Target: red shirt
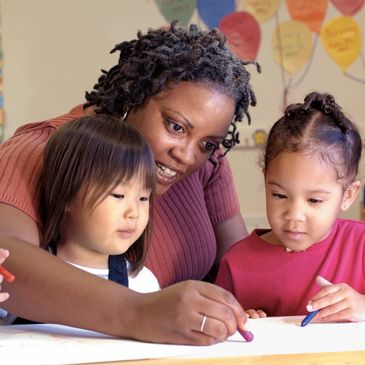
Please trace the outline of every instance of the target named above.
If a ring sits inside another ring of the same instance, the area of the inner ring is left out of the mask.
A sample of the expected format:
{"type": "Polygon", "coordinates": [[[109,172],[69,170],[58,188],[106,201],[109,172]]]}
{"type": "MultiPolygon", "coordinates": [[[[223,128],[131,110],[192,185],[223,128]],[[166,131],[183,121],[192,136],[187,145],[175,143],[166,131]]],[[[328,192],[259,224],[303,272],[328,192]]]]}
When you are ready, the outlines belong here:
{"type": "Polygon", "coordinates": [[[306,306],[309,299],[321,289],[315,284],[315,278],[318,274],[333,283],[346,283],[359,292],[365,295],[365,222],[338,219],[335,223],[329,236],[324,240],[313,245],[303,252],[287,252],[283,246],[275,246],[264,241],[260,236],[269,230],[255,230],[251,235],[235,244],[225,255],[222,259],[216,282],[219,285],[233,293],[244,309],[262,309],[270,316],[279,316],[302,315],[307,314],[306,306]]]}

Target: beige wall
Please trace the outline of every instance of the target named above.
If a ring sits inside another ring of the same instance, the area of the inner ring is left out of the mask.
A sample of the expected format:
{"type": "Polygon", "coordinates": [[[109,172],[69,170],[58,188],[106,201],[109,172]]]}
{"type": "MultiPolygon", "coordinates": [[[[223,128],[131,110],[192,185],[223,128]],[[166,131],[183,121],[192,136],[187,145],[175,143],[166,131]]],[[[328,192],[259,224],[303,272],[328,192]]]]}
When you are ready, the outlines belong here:
{"type": "MultiPolygon", "coordinates": [[[[116,62],[116,55],[108,55],[115,44],[135,36],[137,28],[144,31],[151,27],[157,27],[166,23],[153,0],[0,0],[1,10],[2,43],[4,52],[4,94],[7,119],[6,136],[10,136],[18,125],[60,114],[68,110],[74,105],[83,101],[84,92],[91,89],[100,73],[100,68],[108,68],[116,62]]],[[[304,81],[289,92],[289,102],[301,101],[306,93],[313,90],[328,91],[332,92],[348,114],[359,126],[364,126],[365,104],[365,84],[354,81],[344,76],[340,69],[326,54],[318,41],[314,57],[314,61],[304,81]]],[[[253,129],[260,127],[267,129],[280,115],[282,108],[282,86],[280,69],[273,59],[271,48],[271,38],[276,24],[273,18],[261,25],[262,37],[258,58],[263,70],[261,75],[256,74],[255,67],[250,67],[252,74],[252,82],[258,98],[258,106],[252,110],[253,127],[242,127],[242,136],[249,135],[253,129]]],[[[229,153],[229,157],[232,162],[243,214],[251,227],[264,222],[265,212],[262,176],[257,166],[258,149],[246,150],[239,148],[229,153]]],[[[365,80],[365,64],[364,57],[350,67],[348,72],[365,80]]],[[[346,216],[358,218],[360,197],[346,216]]],[[[365,8],[354,17],[360,26],[365,27],[365,8]]],[[[290,20],[282,0],[279,16],[281,21],[290,20]]],[[[326,19],[340,15],[330,2],[326,19]]],[[[195,12],[191,21],[204,25],[195,12]]],[[[361,180],[364,176],[364,163],[362,163],[361,180]]],[[[293,83],[301,76],[300,71],[294,78],[293,83]]]]}

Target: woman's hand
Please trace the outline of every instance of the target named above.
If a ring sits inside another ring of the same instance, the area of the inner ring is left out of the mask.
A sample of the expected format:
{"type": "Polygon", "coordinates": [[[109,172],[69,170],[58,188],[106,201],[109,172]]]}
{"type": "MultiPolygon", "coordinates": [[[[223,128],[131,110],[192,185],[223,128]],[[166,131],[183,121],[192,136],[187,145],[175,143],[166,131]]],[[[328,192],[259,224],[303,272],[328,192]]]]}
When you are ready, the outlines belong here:
{"type": "Polygon", "coordinates": [[[157,292],[145,294],[138,294],[140,300],[133,300],[135,306],[137,319],[134,326],[135,331],[132,337],[142,340],[156,342],[201,345],[209,345],[226,340],[228,336],[233,335],[239,326],[240,330],[245,330],[246,315],[242,308],[232,294],[213,284],[197,281],[184,281],[157,292]]]}
{"type": "Polygon", "coordinates": [[[330,285],[326,284],[322,285],[318,279],[317,283],[324,287],[308,302],[307,309],[311,311],[319,309],[320,310],[314,318],[314,321],[329,322],[343,322],[347,321],[354,322],[365,321],[365,295],[359,293],[347,284],[343,283],[334,284],[330,285]]]}

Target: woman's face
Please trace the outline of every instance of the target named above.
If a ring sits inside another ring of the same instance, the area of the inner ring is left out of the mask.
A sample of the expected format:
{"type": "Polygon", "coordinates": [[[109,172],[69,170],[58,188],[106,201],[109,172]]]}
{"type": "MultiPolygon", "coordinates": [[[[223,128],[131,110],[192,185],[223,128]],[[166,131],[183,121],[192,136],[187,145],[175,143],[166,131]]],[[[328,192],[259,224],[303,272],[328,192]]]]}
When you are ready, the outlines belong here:
{"type": "Polygon", "coordinates": [[[203,85],[192,82],[181,82],[149,99],[146,104],[134,111],[129,113],[127,123],[137,129],[149,143],[153,151],[156,164],[157,180],[156,190],[159,195],[165,193],[172,185],[188,176],[200,168],[217,148],[225,137],[234,115],[235,105],[234,100],[228,96],[218,91],[203,85]]]}

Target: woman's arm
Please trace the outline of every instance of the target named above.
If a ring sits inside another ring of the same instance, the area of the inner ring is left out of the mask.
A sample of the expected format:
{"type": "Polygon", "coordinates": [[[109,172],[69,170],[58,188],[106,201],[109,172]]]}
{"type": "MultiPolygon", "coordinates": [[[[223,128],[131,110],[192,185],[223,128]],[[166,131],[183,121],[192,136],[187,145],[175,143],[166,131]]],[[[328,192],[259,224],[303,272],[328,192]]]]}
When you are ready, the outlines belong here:
{"type": "Polygon", "coordinates": [[[214,230],[217,242],[217,251],[216,264],[219,264],[221,259],[226,251],[234,244],[248,235],[247,229],[241,214],[239,212],[231,218],[215,225],[214,226],[214,230]]]}
{"type": "MultiPolygon", "coordinates": [[[[244,238],[248,235],[245,223],[240,212],[240,208],[232,171],[230,164],[227,157],[218,157],[215,165],[207,163],[204,167],[206,172],[203,176],[207,176],[209,178],[203,181],[204,187],[206,205],[212,222],[217,244],[217,253],[213,269],[210,273],[214,278],[222,257],[227,250],[235,243],[244,238]]],[[[219,155],[219,151],[216,153],[219,155]]]]}
{"type": "Polygon", "coordinates": [[[156,293],[140,294],[113,282],[107,281],[73,267],[38,247],[39,241],[37,226],[33,220],[15,208],[0,203],[0,246],[9,250],[10,254],[7,260],[7,267],[17,278],[12,284],[2,283],[3,287],[10,295],[9,299],[2,303],[3,308],[15,314],[35,321],[56,323],[89,329],[113,335],[147,341],[173,343],[205,345],[224,340],[239,327],[243,329],[246,318],[243,310],[231,294],[216,286],[206,283],[190,281],[177,284],[156,293]],[[208,316],[205,328],[205,335],[199,332],[201,321],[204,315],[208,316]]]}
{"type": "Polygon", "coordinates": [[[205,280],[211,282],[215,282],[221,260],[223,256],[233,244],[244,238],[248,235],[247,231],[246,226],[240,213],[238,213],[231,218],[216,224],[213,227],[215,234],[217,245],[217,253],[215,261],[213,266],[205,280]]]}

